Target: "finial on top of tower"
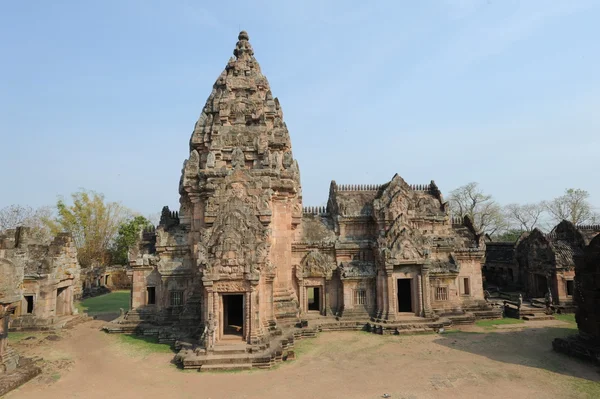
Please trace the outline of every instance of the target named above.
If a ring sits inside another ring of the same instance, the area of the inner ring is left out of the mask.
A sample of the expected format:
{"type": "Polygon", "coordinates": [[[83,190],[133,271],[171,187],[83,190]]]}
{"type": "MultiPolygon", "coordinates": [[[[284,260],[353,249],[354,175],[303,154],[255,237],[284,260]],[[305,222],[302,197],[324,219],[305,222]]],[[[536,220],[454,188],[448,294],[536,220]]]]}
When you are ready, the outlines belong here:
{"type": "Polygon", "coordinates": [[[244,58],[244,55],[251,57],[254,55],[252,47],[249,42],[249,37],[247,31],[241,31],[238,36],[238,41],[234,50],[234,55],[237,59],[244,58]]]}

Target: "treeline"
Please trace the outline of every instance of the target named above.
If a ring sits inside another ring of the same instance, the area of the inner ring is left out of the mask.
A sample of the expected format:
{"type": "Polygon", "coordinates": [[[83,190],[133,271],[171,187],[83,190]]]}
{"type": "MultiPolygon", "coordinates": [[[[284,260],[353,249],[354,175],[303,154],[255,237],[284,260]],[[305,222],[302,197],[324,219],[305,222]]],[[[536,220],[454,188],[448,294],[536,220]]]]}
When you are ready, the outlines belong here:
{"type": "Polygon", "coordinates": [[[93,191],[81,190],[72,194],[69,203],[61,197],[54,207],[47,206],[36,209],[27,206],[13,205],[0,209],[0,232],[20,226],[25,226],[30,228],[35,239],[43,243],[48,243],[53,236],[60,232],[70,232],[78,249],[78,258],[82,267],[115,264],[128,264],[127,254],[130,248],[134,245],[141,230],[152,224],[149,219],[136,213],[116,202],[107,202],[102,194],[93,191]]]}
{"type": "Polygon", "coordinates": [[[543,231],[548,231],[562,220],[567,220],[577,225],[592,224],[600,223],[600,216],[594,209],[589,200],[590,195],[586,190],[572,188],[566,189],[563,195],[550,200],[524,204],[514,203],[502,205],[495,201],[491,195],[484,193],[476,182],[472,182],[450,192],[448,200],[453,215],[462,217],[467,216],[473,221],[476,228],[488,234],[494,239],[500,241],[509,241],[516,240],[523,232],[527,232],[537,228],[543,231]]]}

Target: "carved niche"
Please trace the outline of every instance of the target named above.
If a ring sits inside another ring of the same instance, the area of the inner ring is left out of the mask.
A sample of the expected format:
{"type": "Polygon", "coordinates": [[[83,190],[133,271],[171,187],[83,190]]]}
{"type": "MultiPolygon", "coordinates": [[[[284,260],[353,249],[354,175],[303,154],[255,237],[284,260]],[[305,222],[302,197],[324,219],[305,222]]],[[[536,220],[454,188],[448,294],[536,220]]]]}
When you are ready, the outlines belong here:
{"type": "Polygon", "coordinates": [[[317,250],[311,250],[303,259],[301,263],[302,270],[302,274],[303,278],[310,277],[323,277],[330,278],[335,267],[336,266],[333,259],[328,255],[322,253],[317,250]]]}

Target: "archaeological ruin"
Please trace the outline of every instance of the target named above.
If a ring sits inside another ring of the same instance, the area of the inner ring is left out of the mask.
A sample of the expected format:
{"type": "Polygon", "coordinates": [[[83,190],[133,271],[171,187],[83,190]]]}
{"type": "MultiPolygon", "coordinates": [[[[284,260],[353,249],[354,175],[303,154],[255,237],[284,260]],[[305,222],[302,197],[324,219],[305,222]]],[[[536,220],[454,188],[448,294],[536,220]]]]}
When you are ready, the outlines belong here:
{"type": "Polygon", "coordinates": [[[13,230],[9,230],[0,236],[0,261],[14,268],[18,273],[17,283],[22,294],[19,300],[14,302],[12,306],[11,330],[44,329],[61,327],[71,320],[73,315],[77,313],[74,304],[74,300],[79,299],[82,289],[80,281],[81,270],[77,257],[77,250],[70,233],[59,233],[48,246],[37,242],[31,237],[29,227],[20,227],[13,230]]]}
{"type": "Polygon", "coordinates": [[[0,396],[31,379],[39,374],[42,371],[28,359],[21,358],[17,352],[12,349],[8,342],[9,326],[15,310],[21,306],[23,299],[23,282],[25,271],[21,264],[5,257],[4,258],[5,249],[0,249],[0,396]]]}
{"type": "Polygon", "coordinates": [[[190,156],[184,163],[179,184],[180,206],[177,212],[164,207],[158,228],[143,232],[138,246],[129,252],[133,276],[131,309],[126,316],[106,327],[107,332],[156,332],[161,340],[178,342],[180,363],[187,368],[206,368],[205,357],[227,344],[246,344],[241,353],[267,351],[275,337],[285,347],[286,328],[303,327],[315,330],[367,328],[380,333],[397,333],[403,329],[432,330],[458,322],[472,322],[478,318],[496,318],[502,314],[486,305],[483,294],[481,267],[485,252],[484,239],[468,220],[450,218],[448,206],[436,184],[409,185],[398,174],[385,184],[343,185],[331,182],[327,207],[303,207],[299,165],[293,156],[291,141],[279,101],[273,94],[256,60],[246,32],[240,32],[233,56],[218,78],[190,138],[190,156]]]}
{"type": "Polygon", "coordinates": [[[576,314],[576,320],[578,328],[578,334],[564,338],[558,338],[553,341],[553,348],[557,351],[576,357],[587,360],[600,366],[600,235],[597,235],[583,251],[576,256],[575,279],[575,288],[574,299],[577,307],[576,314]]]}
{"type": "Polygon", "coordinates": [[[550,292],[553,304],[561,310],[574,311],[575,273],[576,259],[583,251],[592,238],[600,233],[600,225],[586,225],[576,226],[567,221],[562,221],[547,234],[536,228],[531,232],[522,234],[516,242],[486,242],[486,258],[483,269],[486,286],[493,285],[505,291],[515,291],[522,292],[526,298],[544,298],[550,292]]]}

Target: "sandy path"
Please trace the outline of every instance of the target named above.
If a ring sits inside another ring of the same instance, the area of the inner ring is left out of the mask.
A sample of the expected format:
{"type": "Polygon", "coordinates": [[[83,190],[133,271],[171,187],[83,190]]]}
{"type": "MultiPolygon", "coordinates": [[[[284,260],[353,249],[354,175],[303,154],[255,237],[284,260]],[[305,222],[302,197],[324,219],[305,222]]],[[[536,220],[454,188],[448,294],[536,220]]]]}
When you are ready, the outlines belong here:
{"type": "Polygon", "coordinates": [[[552,327],[484,334],[470,333],[400,337],[384,337],[351,332],[321,334],[318,338],[298,343],[299,360],[284,364],[275,370],[209,374],[178,370],[170,364],[171,354],[135,354],[120,342],[117,336],[107,335],[98,330],[102,322],[94,321],[79,325],[64,333],[66,338],[34,348],[44,357],[44,353],[71,359],[71,368],[60,371],[60,379],[54,383],[40,378],[7,395],[7,399],[48,397],[57,398],[334,398],[378,398],[386,392],[393,398],[481,398],[500,397],[505,398],[550,397],[573,398],[586,397],[581,389],[600,388],[600,376],[595,368],[552,352],[550,343],[553,336],[564,334],[564,330],[552,327]]]}

